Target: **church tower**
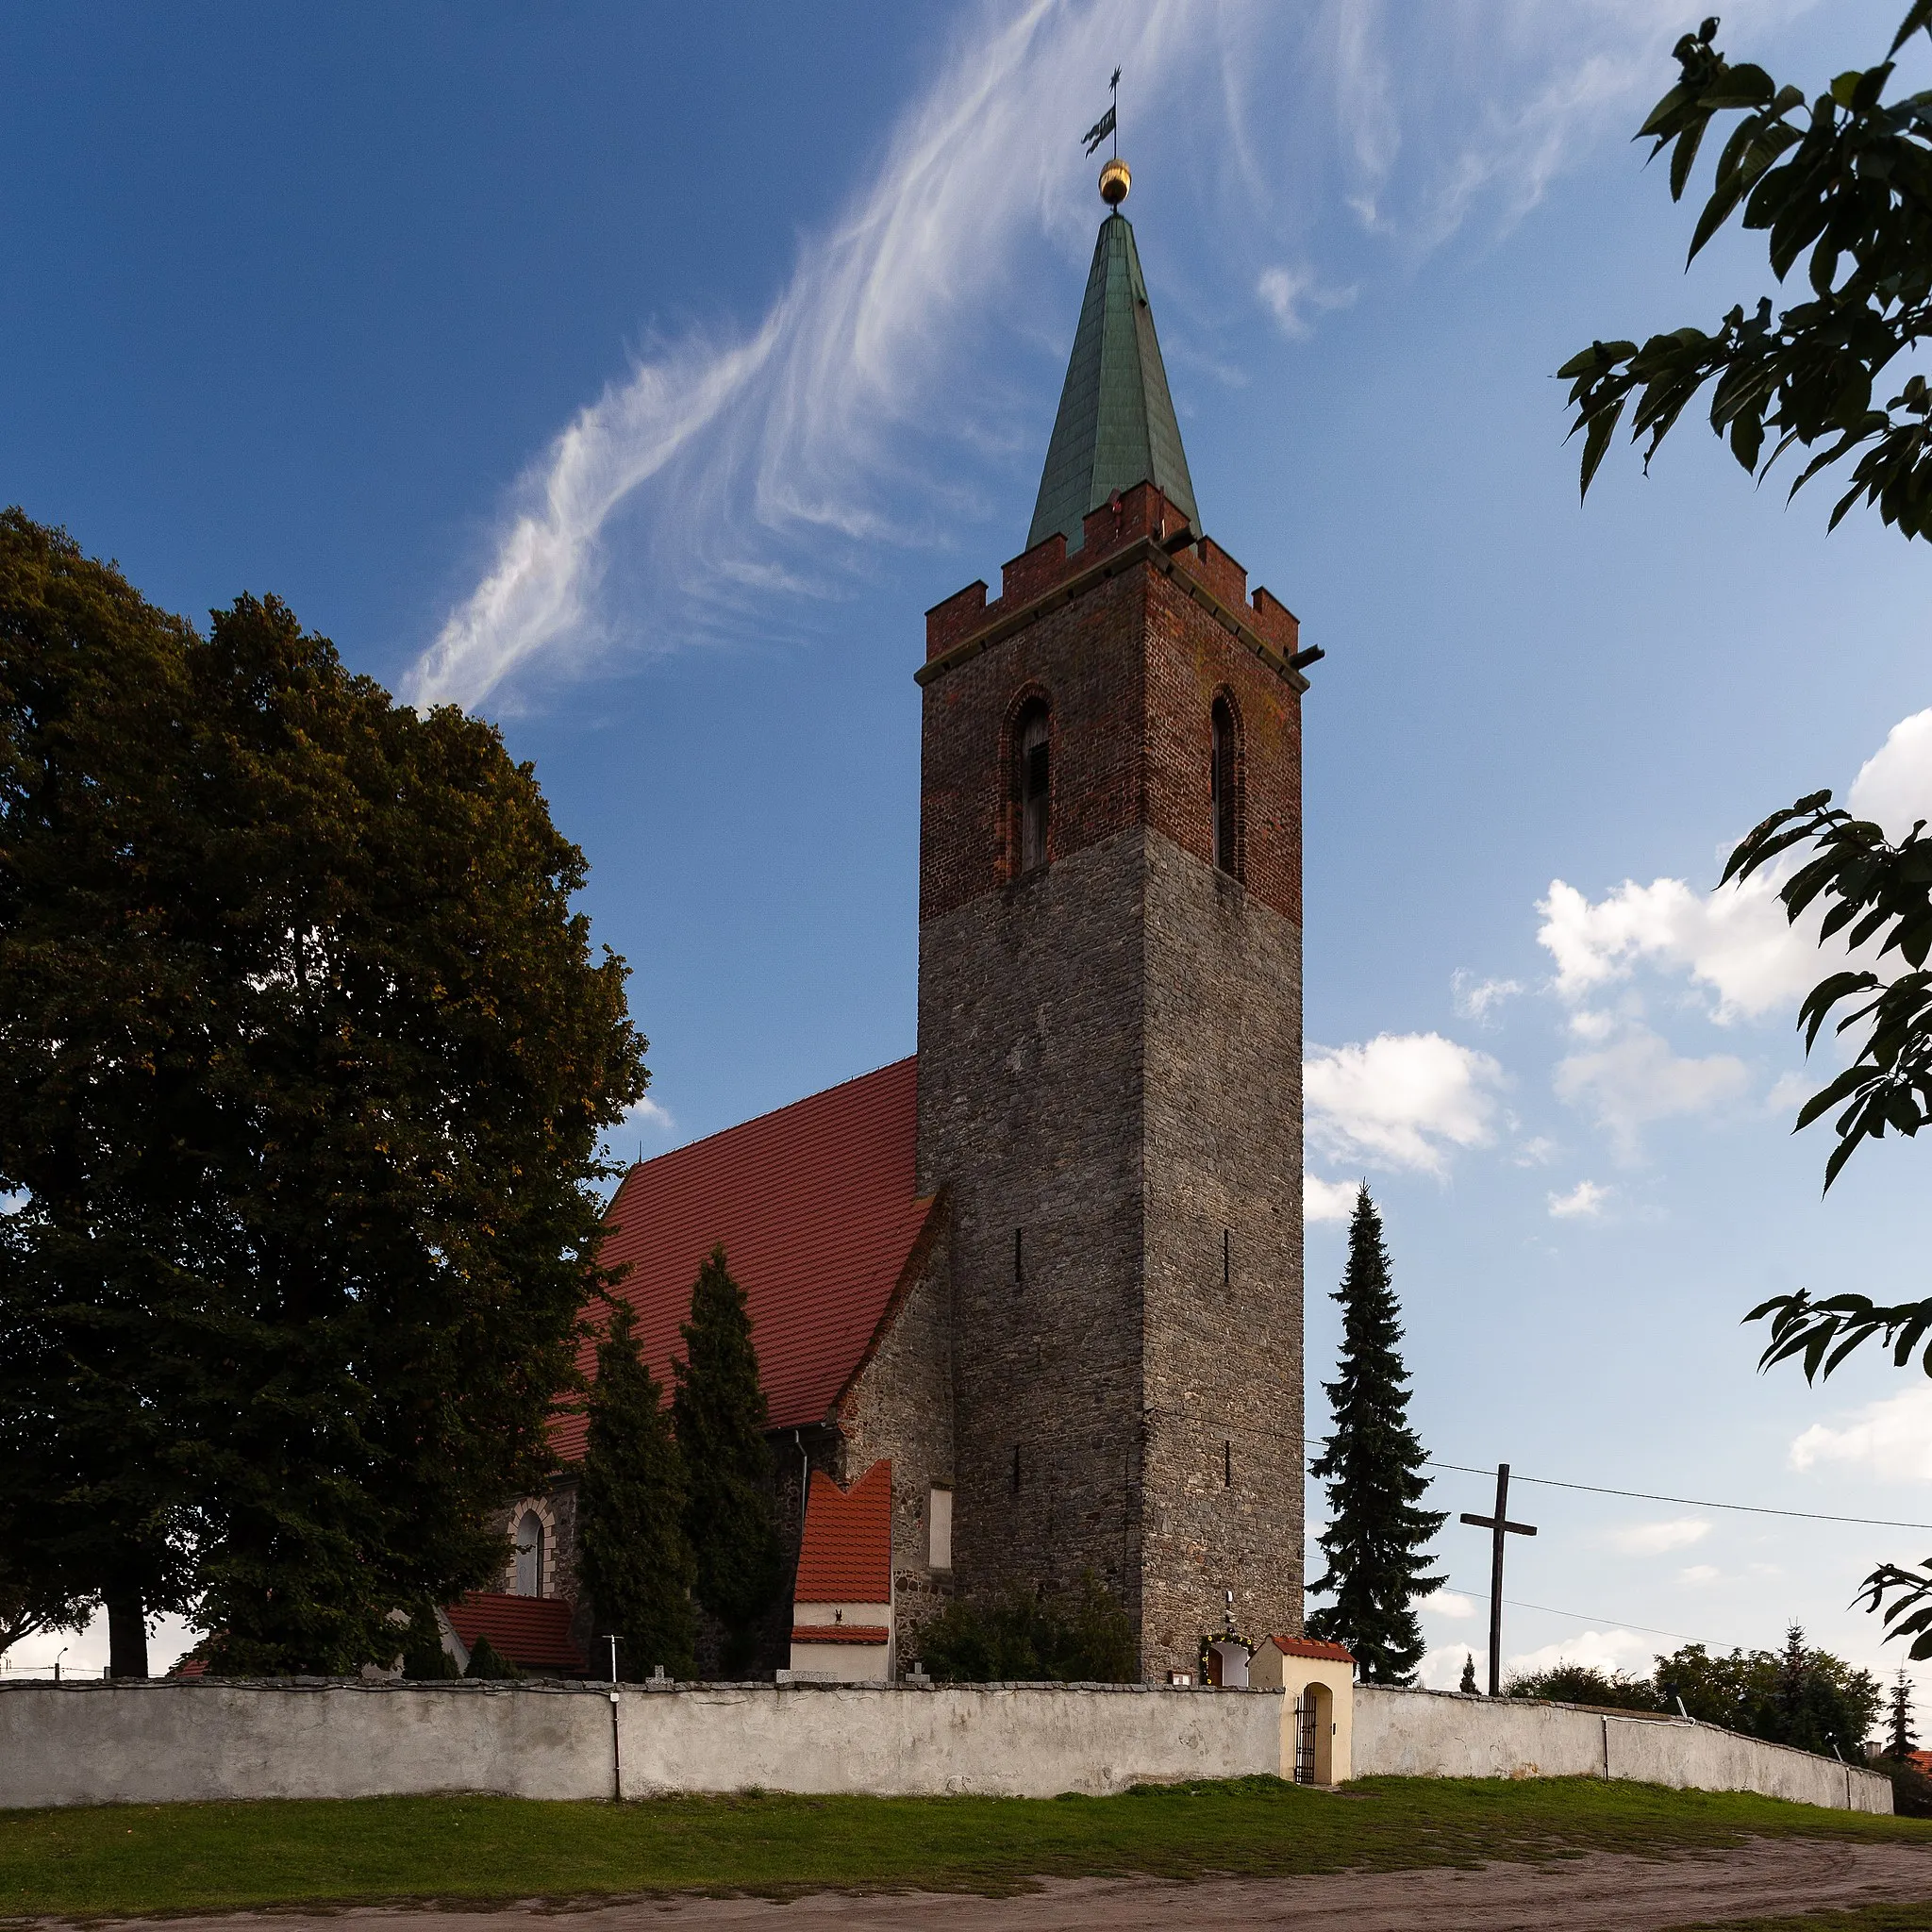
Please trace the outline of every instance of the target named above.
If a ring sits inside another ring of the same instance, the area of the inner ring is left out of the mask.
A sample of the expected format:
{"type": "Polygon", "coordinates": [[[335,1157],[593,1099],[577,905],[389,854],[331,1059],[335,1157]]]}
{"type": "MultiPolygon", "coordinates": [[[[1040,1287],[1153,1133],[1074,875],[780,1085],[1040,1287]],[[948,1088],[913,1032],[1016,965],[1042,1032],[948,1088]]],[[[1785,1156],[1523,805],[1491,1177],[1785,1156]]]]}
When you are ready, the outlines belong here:
{"type": "Polygon", "coordinates": [[[952,1558],[959,1589],[1072,1585],[1090,1569],[1129,1607],[1147,1674],[1196,1669],[1200,1642],[1228,1626],[1246,1638],[1302,1630],[1303,1548],[1300,668],[1296,619],[1202,532],[1124,197],[1127,170],[1114,160],[1101,178],[1107,201],[1026,551],[1004,568],[999,597],[976,582],[928,613],[924,687],[917,1106],[919,1188],[949,1201],[956,1466],[952,1558]]]}

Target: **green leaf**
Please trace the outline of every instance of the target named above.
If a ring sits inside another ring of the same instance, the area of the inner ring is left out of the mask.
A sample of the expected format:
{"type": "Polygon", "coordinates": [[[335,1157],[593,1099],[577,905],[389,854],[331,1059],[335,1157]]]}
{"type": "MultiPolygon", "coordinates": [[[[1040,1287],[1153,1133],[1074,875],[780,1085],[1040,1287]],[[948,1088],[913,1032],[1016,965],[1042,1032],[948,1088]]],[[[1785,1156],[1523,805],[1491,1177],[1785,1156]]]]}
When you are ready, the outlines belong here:
{"type": "Polygon", "coordinates": [[[1702,114],[1690,124],[1678,136],[1673,155],[1670,172],[1670,188],[1673,201],[1680,200],[1695,160],[1704,135],[1709,124],[1709,115],[1702,114]]]}
{"type": "Polygon", "coordinates": [[[1913,34],[1923,29],[1932,35],[1932,0],[1915,0],[1893,38],[1889,53],[1895,55],[1913,34]]]}
{"type": "Polygon", "coordinates": [[[1581,468],[1579,496],[1585,497],[1609,444],[1624,409],[1624,401],[1620,398],[1615,404],[1591,417],[1581,468]]]}
{"type": "Polygon", "coordinates": [[[1766,109],[1772,108],[1776,91],[1775,83],[1763,68],[1748,63],[1727,68],[1724,76],[1702,95],[1700,105],[1709,113],[1753,108],[1766,109]]]}

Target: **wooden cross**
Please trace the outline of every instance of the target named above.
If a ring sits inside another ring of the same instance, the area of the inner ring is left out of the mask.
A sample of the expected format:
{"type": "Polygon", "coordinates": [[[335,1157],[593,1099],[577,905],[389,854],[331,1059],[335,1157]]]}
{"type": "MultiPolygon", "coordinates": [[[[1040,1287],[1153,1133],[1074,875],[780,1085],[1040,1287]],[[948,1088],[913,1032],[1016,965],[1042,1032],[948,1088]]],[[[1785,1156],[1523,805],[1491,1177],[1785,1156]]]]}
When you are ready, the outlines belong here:
{"type": "Polygon", "coordinates": [[[1504,1463],[1498,1466],[1495,1507],[1492,1518],[1462,1512],[1461,1523],[1491,1530],[1492,1553],[1489,1657],[1489,1693],[1492,1698],[1501,1695],[1501,1636],[1505,1537],[1508,1533],[1535,1536],[1537,1527],[1507,1520],[1509,1464],[1504,1463]]]}

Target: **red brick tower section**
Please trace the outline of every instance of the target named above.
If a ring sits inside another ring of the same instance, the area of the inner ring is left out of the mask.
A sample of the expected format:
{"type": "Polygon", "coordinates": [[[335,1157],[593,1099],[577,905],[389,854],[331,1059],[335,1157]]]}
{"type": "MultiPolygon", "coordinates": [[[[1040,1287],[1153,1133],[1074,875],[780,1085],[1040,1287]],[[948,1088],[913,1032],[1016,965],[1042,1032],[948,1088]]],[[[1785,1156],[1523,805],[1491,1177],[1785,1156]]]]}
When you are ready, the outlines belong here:
{"type": "Polygon", "coordinates": [[[1199,1641],[1233,1623],[1242,1635],[1301,1629],[1303,1560],[1300,697],[1296,621],[1146,483],[1091,512],[1074,555],[1057,533],[1006,567],[997,601],[978,583],[929,612],[924,703],[919,1031],[919,1190],[951,1187],[957,1446],[955,1575],[967,1591],[1011,1583],[1068,1587],[1089,1569],[1120,1593],[1136,1620],[1146,1673],[1194,1669],[1199,1641]]]}

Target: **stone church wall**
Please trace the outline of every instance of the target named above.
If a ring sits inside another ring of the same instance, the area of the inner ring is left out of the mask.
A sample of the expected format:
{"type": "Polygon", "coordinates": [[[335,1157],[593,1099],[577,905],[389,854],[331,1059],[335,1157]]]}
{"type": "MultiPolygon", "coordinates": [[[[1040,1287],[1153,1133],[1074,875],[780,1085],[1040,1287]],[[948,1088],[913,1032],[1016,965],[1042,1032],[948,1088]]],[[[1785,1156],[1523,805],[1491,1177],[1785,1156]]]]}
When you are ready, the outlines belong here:
{"type": "Polygon", "coordinates": [[[1145,1296],[1145,1650],[1169,1667],[1194,1668],[1199,1636],[1224,1627],[1231,1589],[1233,1627],[1244,1638],[1301,1633],[1304,1530],[1299,931],[1235,882],[1149,834],[1146,858],[1145,1296]]]}
{"type": "Polygon", "coordinates": [[[900,1307],[889,1316],[884,1338],[841,1406],[837,1479],[849,1485],[882,1457],[893,1461],[892,1550],[897,1627],[901,1655],[917,1655],[916,1633],[952,1593],[953,1570],[935,1570],[931,1562],[930,1502],[934,1489],[955,1491],[957,1480],[953,1419],[953,1313],[950,1272],[949,1201],[938,1203],[925,1253],[914,1257],[916,1274],[900,1307]]]}
{"type": "Polygon", "coordinates": [[[921,928],[921,1186],[946,1183],[952,1204],[958,1456],[955,1553],[958,1588],[971,1592],[1010,1585],[1064,1589],[1090,1568],[1138,1614],[1140,1598],[1142,1181],[1139,1143],[1143,975],[1140,917],[1142,834],[1136,826],[1058,859],[1041,873],[962,905],[921,928]]]}
{"type": "MultiPolygon", "coordinates": [[[[924,733],[920,980],[920,1186],[953,1191],[960,1589],[1011,1582],[1063,1588],[1091,1567],[1127,1602],[1148,1673],[1196,1669],[1198,1642],[1233,1618],[1241,1635],[1300,1631],[1302,1558],[1299,679],[1257,654],[1222,615],[1246,595],[1240,567],[1208,545],[1199,558],[1143,547],[1109,565],[1098,511],[1068,601],[1028,614],[926,675],[924,733]],[[1049,864],[1014,878],[1008,795],[1010,722],[1034,694],[1051,704],[1049,864]],[[1244,884],[1215,869],[1209,787],[1211,713],[1224,695],[1238,718],[1244,884]]],[[[1161,507],[1141,491],[1122,501],[1122,541],[1161,507]]]]}

